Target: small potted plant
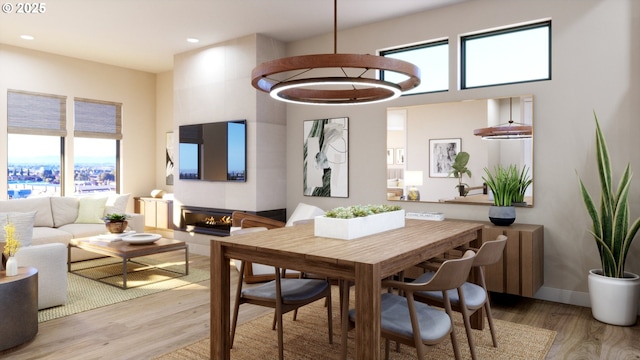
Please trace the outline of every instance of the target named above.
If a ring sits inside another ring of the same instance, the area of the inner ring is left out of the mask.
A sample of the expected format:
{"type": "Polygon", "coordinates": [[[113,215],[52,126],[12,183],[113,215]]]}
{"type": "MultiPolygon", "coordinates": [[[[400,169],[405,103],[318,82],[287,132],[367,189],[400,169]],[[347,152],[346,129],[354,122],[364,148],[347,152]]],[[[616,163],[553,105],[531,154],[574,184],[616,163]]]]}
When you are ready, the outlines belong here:
{"type": "Polygon", "coordinates": [[[114,234],[122,233],[126,230],[128,223],[127,219],[129,218],[129,215],[125,214],[114,213],[110,213],[103,217],[103,220],[107,229],[110,233],[116,233],[114,234]]]}
{"type": "Polygon", "coordinates": [[[486,175],[483,179],[493,194],[494,205],[490,207],[489,214],[490,221],[496,225],[501,226],[506,226],[511,225],[516,219],[515,208],[512,203],[519,190],[519,182],[520,176],[517,168],[514,164],[507,167],[501,165],[497,165],[492,173],[488,168],[484,168],[486,175]]]}
{"type": "Polygon", "coordinates": [[[458,190],[460,196],[466,196],[468,192],[468,184],[462,182],[462,177],[466,174],[470,178],[472,175],[471,171],[466,167],[468,163],[470,156],[467,152],[459,152],[454,159],[454,163],[450,166],[454,169],[449,172],[448,176],[453,176],[459,179],[459,184],[455,186],[458,190]]]}

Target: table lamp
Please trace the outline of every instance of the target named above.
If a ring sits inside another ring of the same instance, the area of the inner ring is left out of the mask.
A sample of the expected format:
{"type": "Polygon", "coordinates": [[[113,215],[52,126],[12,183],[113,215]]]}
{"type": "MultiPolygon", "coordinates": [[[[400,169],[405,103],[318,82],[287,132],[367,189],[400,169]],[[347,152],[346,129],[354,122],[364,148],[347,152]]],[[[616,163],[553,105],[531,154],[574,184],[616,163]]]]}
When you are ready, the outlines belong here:
{"type": "Polygon", "coordinates": [[[405,184],[407,185],[408,189],[407,199],[411,201],[416,201],[420,200],[420,194],[416,186],[422,186],[423,182],[423,171],[405,171],[405,184]]]}

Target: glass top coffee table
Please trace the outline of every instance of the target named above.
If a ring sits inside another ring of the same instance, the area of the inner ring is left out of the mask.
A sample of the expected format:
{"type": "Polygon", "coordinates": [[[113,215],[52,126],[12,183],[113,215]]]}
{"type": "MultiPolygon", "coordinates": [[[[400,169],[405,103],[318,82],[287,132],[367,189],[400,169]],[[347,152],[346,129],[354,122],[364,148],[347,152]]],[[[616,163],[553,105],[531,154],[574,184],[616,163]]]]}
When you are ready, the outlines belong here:
{"type": "MultiPolygon", "coordinates": [[[[68,271],[77,275],[103,282],[103,283],[122,288],[127,290],[127,265],[134,258],[167,252],[184,250],[185,260],[184,273],[179,273],[181,276],[189,274],[188,246],[185,242],[172,239],[161,238],[152,243],[144,244],[133,244],[120,240],[114,241],[102,240],[95,238],[81,238],[70,240],[68,247],[68,271]],[[97,278],[84,275],[78,271],[72,271],[71,266],[71,249],[74,247],[102,255],[118,258],[122,260],[122,286],[102,281],[102,278],[97,278]]],[[[163,270],[176,273],[175,271],[164,269],[163,270]]],[[[143,264],[149,266],[153,267],[153,265],[143,264]]]]}

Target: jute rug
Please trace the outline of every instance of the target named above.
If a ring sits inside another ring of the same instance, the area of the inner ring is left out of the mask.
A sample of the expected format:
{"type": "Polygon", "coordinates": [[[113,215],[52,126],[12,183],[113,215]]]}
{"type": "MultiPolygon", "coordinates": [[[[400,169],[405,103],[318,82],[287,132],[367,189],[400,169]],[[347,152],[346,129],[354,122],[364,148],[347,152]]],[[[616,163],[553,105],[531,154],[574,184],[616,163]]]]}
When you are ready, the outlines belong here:
{"type": "MultiPolygon", "coordinates": [[[[326,322],[326,311],[321,300],[299,310],[297,321],[292,321],[292,314],[286,314],[284,321],[284,357],[288,360],[299,360],[340,359],[341,349],[340,320],[338,315],[339,307],[334,295],[333,311],[334,317],[334,344],[328,344],[328,330],[326,322]]],[[[484,331],[474,330],[474,337],[478,358],[496,360],[525,360],[544,359],[557,335],[554,331],[498,320],[493,320],[497,330],[498,348],[493,347],[487,323],[484,331]]],[[[231,354],[232,360],[248,360],[252,359],[269,360],[278,358],[277,333],[271,329],[273,314],[271,313],[239,326],[236,331],[236,336],[231,354]]],[[[204,338],[183,348],[156,358],[160,360],[183,360],[210,359],[210,338],[204,338]]],[[[427,348],[427,359],[454,359],[451,343],[449,338],[439,345],[427,348]]],[[[471,358],[461,316],[455,317],[457,339],[463,360],[471,358]]],[[[395,346],[392,342],[390,358],[400,360],[416,359],[416,352],[414,348],[402,345],[399,352],[395,352],[395,346]]],[[[354,342],[355,330],[351,330],[348,335],[349,360],[354,358],[354,342]]],[[[384,356],[384,340],[380,353],[384,356]]]]}
{"type": "MultiPolygon", "coordinates": [[[[121,302],[156,293],[203,281],[208,280],[211,272],[190,267],[188,275],[184,275],[184,261],[174,262],[168,262],[160,261],[150,256],[133,259],[137,262],[149,265],[154,265],[153,267],[136,264],[128,264],[128,277],[127,284],[129,288],[125,290],[74,274],[68,272],[68,299],[65,305],[38,311],[38,321],[42,322],[121,302]]],[[[104,277],[103,281],[122,286],[122,263],[116,258],[105,258],[74,263],[72,265],[72,271],[82,271],[84,275],[95,278],[104,277]]]]}

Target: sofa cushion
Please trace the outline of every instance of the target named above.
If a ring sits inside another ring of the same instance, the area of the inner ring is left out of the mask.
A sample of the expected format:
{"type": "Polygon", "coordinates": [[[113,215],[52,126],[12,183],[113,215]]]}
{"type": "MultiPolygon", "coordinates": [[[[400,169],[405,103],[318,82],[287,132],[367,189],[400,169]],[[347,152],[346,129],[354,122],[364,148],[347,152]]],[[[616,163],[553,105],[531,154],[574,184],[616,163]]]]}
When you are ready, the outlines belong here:
{"type": "Polygon", "coordinates": [[[86,224],[105,223],[102,219],[104,215],[105,208],[107,197],[80,197],[79,202],[78,215],[74,223],[86,224]]]}
{"type": "Polygon", "coordinates": [[[26,212],[37,211],[35,219],[34,226],[54,227],[50,198],[51,197],[34,197],[36,198],[16,199],[0,201],[0,212],[26,212]]]}
{"type": "Polygon", "coordinates": [[[58,242],[66,244],[72,239],[72,234],[65,231],[50,227],[33,227],[33,238],[32,245],[37,245],[58,242]]]}
{"type": "Polygon", "coordinates": [[[33,211],[25,213],[12,212],[6,213],[0,213],[0,242],[5,242],[5,233],[4,226],[8,223],[13,223],[18,239],[22,246],[29,246],[32,244],[33,230],[36,211],[33,211]]]}
{"type": "Polygon", "coordinates": [[[74,238],[81,238],[94,236],[108,232],[104,223],[98,224],[87,224],[75,223],[61,226],[59,230],[63,231],[69,234],[74,238]]]}
{"type": "Polygon", "coordinates": [[[78,216],[79,206],[79,198],[75,197],[51,197],[51,203],[54,225],[55,227],[59,227],[66,224],[74,223],[78,216]]]}
{"type": "Polygon", "coordinates": [[[126,209],[130,195],[131,194],[114,194],[116,193],[108,195],[105,207],[104,215],[115,213],[122,214],[126,212],[126,209]]]}

